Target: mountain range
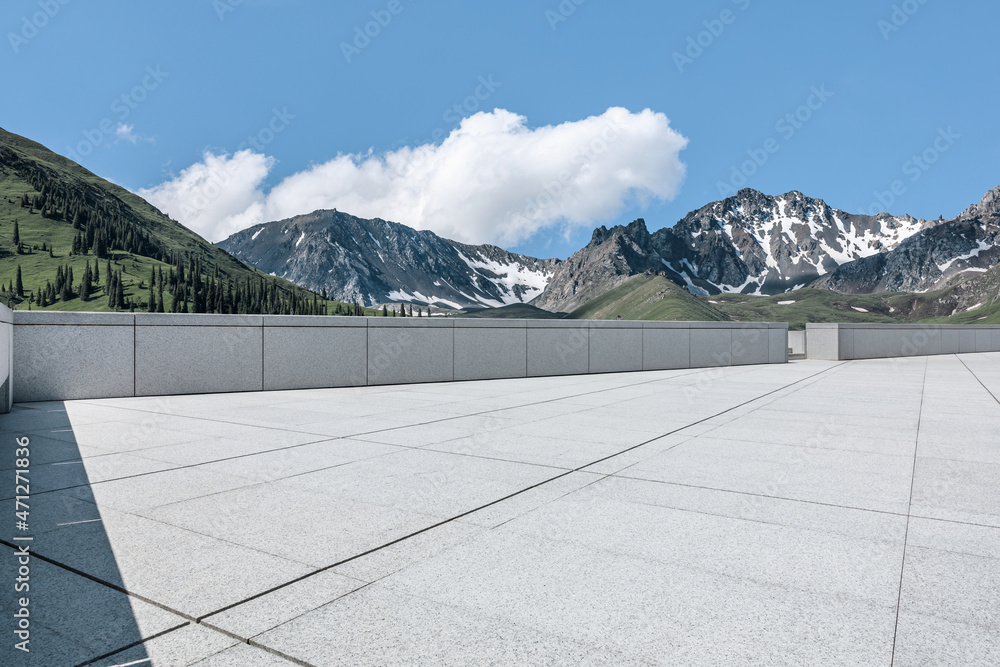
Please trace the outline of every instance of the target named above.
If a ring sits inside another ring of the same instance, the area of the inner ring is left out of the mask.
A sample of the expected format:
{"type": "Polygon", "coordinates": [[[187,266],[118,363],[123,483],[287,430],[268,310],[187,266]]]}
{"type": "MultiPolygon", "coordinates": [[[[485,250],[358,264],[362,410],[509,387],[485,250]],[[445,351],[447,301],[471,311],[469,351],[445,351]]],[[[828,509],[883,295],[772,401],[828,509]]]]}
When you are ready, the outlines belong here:
{"type": "Polygon", "coordinates": [[[402,302],[456,309],[471,307],[494,307],[528,302],[538,297],[546,287],[559,261],[537,259],[515,254],[491,245],[470,246],[444,239],[429,231],[418,231],[404,225],[378,219],[367,220],[334,210],[322,210],[285,220],[256,225],[233,235],[217,245],[252,266],[318,292],[325,290],[332,299],[369,305],[402,302]]]}
{"type": "Polygon", "coordinates": [[[315,291],[326,290],[333,298],[373,305],[389,302],[404,302],[448,308],[495,307],[525,302],[552,312],[571,312],[639,274],[659,273],[696,295],[708,297],[721,294],[776,295],[811,286],[844,293],[921,292],[943,288],[960,278],[982,273],[1000,262],[1000,186],[953,220],[928,220],[885,214],[873,216],[846,213],[796,191],[773,197],[748,188],[690,213],[673,226],[650,233],[643,218],[626,225],[596,228],[588,245],[565,260],[532,258],[489,245],[469,246],[385,220],[364,220],[338,211],[320,211],[286,220],[256,225],[221,242],[219,246],[250,265],[315,291]]]}
{"type": "Polygon", "coordinates": [[[749,189],[691,212],[673,226],[649,232],[644,220],[594,231],[590,243],[567,259],[540,259],[512,253],[492,245],[468,245],[382,219],[366,220],[339,211],[323,211],[253,226],[214,246],[139,197],[30,140],[0,129],[0,298],[15,307],[66,310],[152,309],[185,312],[246,312],[371,314],[358,307],[400,302],[451,309],[489,309],[496,316],[567,316],[585,318],[759,319],[783,321],[1000,321],[1000,186],[951,220],[924,220],[906,216],[849,214],[795,191],[774,197],[749,189]]]}

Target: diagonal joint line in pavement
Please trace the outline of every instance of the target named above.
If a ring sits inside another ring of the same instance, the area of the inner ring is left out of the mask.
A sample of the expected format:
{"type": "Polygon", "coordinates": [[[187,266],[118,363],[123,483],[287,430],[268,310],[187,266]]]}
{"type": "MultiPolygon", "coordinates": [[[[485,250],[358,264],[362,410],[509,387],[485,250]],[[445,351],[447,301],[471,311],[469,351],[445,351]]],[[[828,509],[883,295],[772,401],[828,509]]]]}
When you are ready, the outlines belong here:
{"type": "Polygon", "coordinates": [[[844,364],[837,364],[731,407],[692,423],[623,450],[562,473],[475,508],[466,511],[376,547],[305,574],[274,587],[201,616],[196,619],[199,623],[208,618],[267,595],[327,571],[390,547],[498,504],[578,472],[651,443],[740,408],[840,367],[844,364]]]}
{"type": "Polygon", "coordinates": [[[921,392],[921,397],[918,417],[917,430],[914,441],[913,467],[911,473],[911,482],[907,510],[907,515],[904,533],[903,551],[901,561],[899,582],[891,658],[890,665],[894,665],[896,644],[898,633],[899,618],[907,547],[909,526],[911,517],[913,494],[915,483],[915,478],[919,440],[920,425],[922,420],[923,408],[929,362],[925,356],[925,364],[921,392]]]}

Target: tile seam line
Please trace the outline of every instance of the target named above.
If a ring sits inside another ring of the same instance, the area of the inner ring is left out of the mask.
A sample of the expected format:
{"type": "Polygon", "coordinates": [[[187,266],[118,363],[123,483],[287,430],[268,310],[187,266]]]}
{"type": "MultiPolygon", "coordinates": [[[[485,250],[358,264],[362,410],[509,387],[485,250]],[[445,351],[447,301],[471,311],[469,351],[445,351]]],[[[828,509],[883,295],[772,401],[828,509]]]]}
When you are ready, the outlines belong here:
{"type": "MultiPolygon", "coordinates": [[[[735,406],[723,412],[705,419],[700,422],[696,422],[676,431],[678,433],[692,426],[710,421],[721,415],[738,409],[753,402],[770,397],[800,383],[827,373],[835,374],[844,368],[852,364],[849,360],[830,367],[821,372],[762,395],[752,401],[735,406]]],[[[664,451],[670,451],[681,445],[708,434],[734,422],[730,420],[716,426],[708,431],[693,436],[687,440],[674,445],[664,451]]],[[[772,405],[785,396],[778,396],[763,405],[756,407],[747,414],[751,414],[770,405],[772,405]]],[[[617,475],[639,464],[634,462],[610,475],[617,475]]],[[[791,395],[820,381],[817,380],[802,387],[798,387],[786,395],[791,395]]]]}
{"type": "MultiPolygon", "coordinates": [[[[329,439],[351,438],[393,431],[418,426],[424,426],[447,422],[462,418],[479,416],[492,413],[547,404],[581,397],[668,381],[701,373],[711,372],[712,368],[702,369],[673,369],[691,371],[666,378],[660,378],[565,396],[557,398],[523,404],[500,409],[495,409],[448,417],[432,421],[393,427],[371,431],[335,436],[303,430],[295,430],[273,426],[259,426],[198,416],[178,415],[167,415],[167,416],[235,426],[247,426],[269,430],[306,435],[312,435],[329,439]]],[[[163,415],[167,414],[152,410],[129,407],[119,407],[121,409],[143,414],[163,415]]],[[[94,405],[93,400],[116,400],[114,399],[82,399],[78,402],[94,405]]],[[[738,374],[750,373],[755,367],[751,366],[738,374]]],[[[138,397],[142,398],[155,398],[153,397],[138,397]]]]}
{"type": "Polygon", "coordinates": [[[920,425],[922,421],[924,399],[926,392],[927,377],[929,366],[929,357],[925,357],[924,372],[922,384],[921,397],[917,428],[917,433],[914,439],[913,464],[911,474],[911,482],[907,510],[900,570],[893,638],[890,667],[895,666],[895,653],[898,636],[898,631],[902,592],[905,570],[905,560],[907,548],[909,527],[911,518],[913,494],[915,483],[916,466],[918,457],[920,425]]]}
{"type": "MultiPolygon", "coordinates": [[[[904,513],[891,511],[837,504],[784,496],[775,496],[745,491],[667,481],[631,475],[624,475],[617,473],[610,473],[607,477],[631,481],[637,481],[641,482],[723,493],[796,503],[878,514],[887,516],[906,517],[904,513]]],[[[684,510],[680,508],[672,508],[684,511],[697,511],[695,510],[684,510]]],[[[675,447],[685,443],[678,443],[675,447]]]]}
{"type": "Polygon", "coordinates": [[[976,374],[965,362],[960,355],[955,355],[958,360],[965,368],[977,381],[990,396],[1000,405],[1000,400],[982,381],[976,374]]]}
{"type": "MultiPolygon", "coordinates": [[[[595,465],[663,438],[732,411],[812,378],[841,367],[844,363],[839,363],[754,398],[693,423],[616,453],[545,480],[483,505],[382,545],[306,574],[271,589],[196,618],[135,593],[131,593],[122,588],[40,554],[35,555],[40,559],[95,582],[163,609],[180,617],[199,623],[204,619],[245,603],[264,596],[303,580],[396,544],[460,519],[562,478],[575,472],[583,472],[585,468],[595,465]]],[[[615,388],[632,387],[672,379],[664,378],[615,388]]],[[[681,377],[705,371],[697,370],[672,377],[681,377]]],[[[14,548],[12,544],[0,538],[0,543],[14,548]]],[[[589,394],[598,393],[606,390],[598,390],[589,394]]]]}
{"type": "Polygon", "coordinates": [[[182,629],[191,626],[192,622],[188,621],[180,625],[164,630],[112,651],[76,664],[76,667],[84,667],[109,658],[120,653],[142,645],[149,641],[154,640],[182,629]]]}
{"type": "MultiPolygon", "coordinates": [[[[129,591],[123,587],[58,561],[41,553],[32,551],[32,556],[59,568],[120,593],[139,600],[175,615],[189,623],[198,621],[196,617],[190,615],[137,593],[129,591]]],[[[0,537],[0,544],[16,549],[16,545],[0,537]]]]}
{"type": "MultiPolygon", "coordinates": [[[[307,431],[292,431],[285,429],[266,427],[255,427],[287,433],[292,433],[304,435],[313,435],[321,439],[304,443],[279,447],[272,449],[198,463],[186,465],[180,465],[158,471],[154,471],[94,482],[56,489],[47,490],[41,491],[38,495],[50,493],[55,493],[85,486],[91,486],[110,482],[149,476],[177,470],[195,468],[208,465],[266,454],[290,450],[307,446],[350,439],[373,444],[380,444],[388,446],[419,450],[424,448],[402,446],[384,443],[380,443],[373,441],[363,440],[364,436],[372,435],[389,432],[406,428],[431,425],[448,421],[498,412],[498,409],[484,412],[474,413],[467,415],[459,415],[430,422],[397,427],[368,432],[338,436],[326,436],[323,434],[312,433],[307,431]]],[[[678,375],[671,378],[661,379],[644,382],[590,392],[539,402],[505,408],[499,411],[517,409],[525,407],[531,407],[544,404],[613,390],[638,386],[677,378],[695,374],[705,372],[705,369],[698,369],[691,372],[678,375]]],[[[183,417],[204,421],[208,421],[214,423],[237,425],[243,425],[236,422],[230,422],[194,417],[183,417]]],[[[131,452],[124,452],[140,458],[147,458],[136,452],[141,452],[147,450],[134,450],[131,452]]],[[[537,464],[526,463],[525,465],[534,465],[537,467],[546,467],[567,470],[558,466],[548,466],[537,464]]],[[[141,413],[158,414],[163,414],[150,411],[131,409],[141,413]]],[[[344,463],[310,472],[316,472],[346,464],[351,462],[344,463]]],[[[538,421],[543,421],[547,418],[525,422],[529,424],[538,421]]],[[[748,373],[752,368],[751,368],[738,374],[748,373]]],[[[720,413],[709,418],[713,418],[725,413],[720,413]]],[[[695,424],[690,424],[683,427],[685,429],[695,424]]],[[[9,500],[9,498],[0,498],[0,501],[9,500]]],[[[163,445],[162,447],[171,447],[176,445],[163,445]]],[[[300,475],[292,475],[287,478],[295,477],[300,475]]],[[[159,461],[159,459],[150,459],[148,460],[159,461]]],[[[158,449],[159,447],[149,448],[152,449],[158,449]]],[[[112,451],[109,455],[116,454],[112,451]]],[[[478,458],[490,458],[488,457],[475,457],[478,458]]],[[[623,402],[633,399],[625,399],[623,402]]],[[[512,462],[513,463],[524,463],[522,462],[512,462]]],[[[263,482],[256,482],[259,484],[263,482]]]]}
{"type": "MultiPolygon", "coordinates": [[[[59,492],[82,487],[91,487],[95,485],[143,477],[180,470],[193,468],[242,459],[260,455],[275,453],[308,446],[341,440],[346,438],[332,437],[320,440],[235,456],[198,463],[183,465],[176,465],[170,468],[103,480],[84,483],[56,489],[43,490],[33,495],[40,495],[59,492]]],[[[146,450],[134,450],[130,452],[123,452],[132,456],[154,462],[171,463],[166,461],[145,457],[135,453],[146,450]]],[[[110,453],[88,458],[99,458],[103,456],[115,455],[118,453],[110,453]]],[[[0,498],[1,503],[11,498],[0,498]]],[[[81,459],[78,463],[85,463],[86,459],[81,459]]],[[[172,447],[177,445],[165,445],[161,447],[172,447]]],[[[41,465],[54,465],[54,463],[41,465]]],[[[190,443],[178,443],[184,445],[190,443]]],[[[160,449],[157,447],[149,449],[160,449]]],[[[255,482],[259,484],[265,482],[255,482]]]]}
{"type": "Polygon", "coordinates": [[[647,441],[560,474],[532,485],[480,506],[454,516],[355,555],[307,573],[272,588],[199,617],[195,620],[200,623],[205,619],[287,587],[299,582],[384,549],[491,507],[577,472],[583,472],[587,468],[628,452],[634,450],[725,413],[735,410],[745,405],[761,399],[839,367],[844,364],[837,364],[812,375],[748,400],[740,405],[734,406],[704,419],[674,430],[647,441]]]}

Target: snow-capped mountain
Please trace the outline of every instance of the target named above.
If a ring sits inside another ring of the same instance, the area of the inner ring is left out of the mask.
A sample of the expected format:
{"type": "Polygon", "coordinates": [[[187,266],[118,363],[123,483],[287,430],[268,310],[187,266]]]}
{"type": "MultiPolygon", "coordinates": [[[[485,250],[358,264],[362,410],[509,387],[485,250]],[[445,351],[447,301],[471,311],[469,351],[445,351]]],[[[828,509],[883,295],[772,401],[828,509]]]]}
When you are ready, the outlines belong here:
{"type": "Polygon", "coordinates": [[[845,264],[894,249],[914,234],[938,224],[905,216],[848,214],[794,191],[775,198],[747,188],[727,200],[711,203],[689,214],[673,227],[649,233],[643,220],[609,229],[602,227],[595,231],[590,244],[557,267],[547,289],[533,304],[549,310],[570,310],[640,272],[662,272],[695,294],[710,295],[728,292],[773,295],[805,286],[845,264]]]}
{"type": "Polygon", "coordinates": [[[391,302],[404,302],[449,308],[494,307],[530,301],[544,290],[558,260],[540,260],[515,254],[491,245],[471,246],[446,240],[428,231],[418,231],[404,225],[378,219],[366,220],[340,212],[323,210],[285,220],[256,225],[231,236],[217,245],[259,269],[318,292],[325,290],[332,299],[369,305],[391,302]]]}
{"type": "Polygon", "coordinates": [[[924,292],[945,287],[957,279],[983,273],[1000,263],[1000,185],[986,194],[983,199],[952,220],[942,222],[911,236],[887,252],[872,256],[844,265],[816,282],[813,286],[846,293],[899,292],[924,292]]]}
{"type": "Polygon", "coordinates": [[[566,260],[542,260],[515,254],[491,245],[469,246],[384,220],[365,220],[335,211],[319,211],[292,219],[253,226],[218,245],[255,267],[338,299],[365,303],[404,302],[452,308],[493,307],[524,302],[552,311],[570,311],[639,273],[658,272],[697,295],[736,293],[774,295],[809,285],[844,292],[924,291],[942,286],[957,276],[982,272],[1000,263],[1000,186],[955,219],[928,221],[907,216],[850,214],[796,191],[773,197],[748,189],[689,213],[674,226],[650,233],[642,219],[627,225],[596,229],[589,244],[566,260]]]}
{"type": "Polygon", "coordinates": [[[654,237],[668,268],[681,275],[692,291],[705,293],[736,292],[771,295],[802,287],[850,262],[894,249],[907,238],[937,223],[904,216],[851,214],[830,207],[823,200],[810,198],[797,191],[774,197],[747,189],[723,201],[713,203],[689,214],[673,228],[657,232],[654,237]]]}

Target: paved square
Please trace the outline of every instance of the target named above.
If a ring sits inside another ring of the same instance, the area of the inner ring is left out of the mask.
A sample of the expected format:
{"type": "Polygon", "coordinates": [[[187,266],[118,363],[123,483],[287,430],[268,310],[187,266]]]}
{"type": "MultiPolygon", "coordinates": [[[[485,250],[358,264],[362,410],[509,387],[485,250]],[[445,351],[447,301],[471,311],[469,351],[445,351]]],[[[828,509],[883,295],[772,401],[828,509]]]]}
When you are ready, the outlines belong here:
{"type": "Polygon", "coordinates": [[[3,581],[1,665],[550,665],[997,665],[1000,653],[1000,352],[910,359],[832,362],[420,385],[23,404],[0,419],[4,574],[14,579],[14,437],[31,438],[31,575],[31,654],[14,651],[12,581],[3,581]]]}

